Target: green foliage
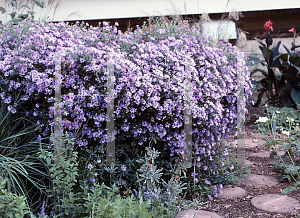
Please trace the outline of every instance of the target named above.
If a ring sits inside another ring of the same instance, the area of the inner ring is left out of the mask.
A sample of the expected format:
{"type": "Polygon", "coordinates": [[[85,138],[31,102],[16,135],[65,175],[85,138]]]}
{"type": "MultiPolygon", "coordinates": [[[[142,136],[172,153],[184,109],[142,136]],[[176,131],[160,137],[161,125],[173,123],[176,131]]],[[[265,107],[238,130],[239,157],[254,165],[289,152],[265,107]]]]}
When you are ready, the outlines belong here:
{"type": "MultiPolygon", "coordinates": [[[[35,19],[33,14],[36,12],[28,10],[27,13],[28,14],[23,14],[24,9],[26,8],[30,9],[28,5],[29,1],[30,0],[27,0],[26,6],[25,4],[20,7],[23,8],[21,14],[16,15],[18,14],[14,11],[18,8],[18,2],[15,0],[11,0],[9,4],[7,5],[12,5],[13,7],[13,12],[9,14],[11,16],[11,20],[8,21],[8,23],[17,24],[20,22],[21,22],[30,16],[31,20],[35,19]]],[[[39,0],[32,0],[36,5],[42,8],[46,7],[45,6],[44,2],[40,2],[39,0]]],[[[0,10],[2,14],[7,12],[6,11],[5,8],[1,7],[0,6],[0,10]]],[[[0,21],[0,26],[2,26],[2,21],[0,21]]]]}
{"type": "Polygon", "coordinates": [[[50,188],[49,192],[51,193],[50,197],[52,198],[53,202],[53,207],[55,214],[58,214],[58,216],[67,217],[71,216],[72,217],[77,216],[81,206],[78,197],[77,198],[78,193],[74,192],[75,183],[78,177],[77,160],[77,152],[73,151],[72,147],[69,145],[72,144],[71,138],[70,140],[67,134],[66,137],[62,137],[63,142],[61,145],[60,154],[54,154],[54,152],[45,151],[42,147],[41,150],[40,157],[44,159],[49,167],[50,177],[52,179],[53,187],[50,188]],[[65,144],[63,143],[68,142],[65,144]]]}
{"type": "Polygon", "coordinates": [[[17,218],[30,217],[28,216],[32,214],[31,213],[28,206],[26,202],[26,199],[23,195],[19,196],[10,192],[8,187],[7,189],[6,186],[7,180],[5,179],[0,178],[0,216],[4,218],[17,218]]]}
{"type": "MultiPolygon", "coordinates": [[[[60,156],[52,152],[41,149],[40,157],[45,159],[45,160],[50,167],[50,176],[53,182],[53,186],[49,190],[52,201],[52,212],[56,213],[55,217],[152,217],[156,216],[163,217],[171,217],[171,214],[168,208],[165,208],[165,204],[156,202],[144,201],[140,191],[138,200],[134,195],[124,197],[119,194],[119,190],[114,183],[110,189],[103,182],[100,186],[96,181],[92,182],[92,187],[87,179],[83,180],[84,177],[91,174],[78,171],[78,153],[74,151],[71,145],[73,143],[66,132],[66,136],[61,137],[63,141],[60,148],[60,156]]],[[[175,181],[171,180],[168,184],[164,183],[170,190],[175,189],[172,193],[175,201],[175,196],[181,192],[182,186],[175,181]]],[[[51,138],[54,138],[53,133],[51,138]]],[[[160,188],[158,194],[160,194],[160,188]]]]}
{"type": "MultiPolygon", "coordinates": [[[[145,199],[151,201],[152,211],[157,212],[161,216],[162,214],[168,217],[173,217],[178,211],[177,207],[182,200],[182,190],[186,189],[185,185],[173,174],[173,177],[167,182],[161,178],[163,169],[157,169],[157,167],[154,160],[159,157],[160,152],[156,151],[155,148],[147,147],[146,149],[147,153],[143,159],[136,160],[137,162],[143,164],[140,169],[138,169],[139,174],[138,178],[138,182],[142,182],[142,189],[139,190],[139,193],[142,193],[145,199]],[[161,184],[160,179],[162,182],[161,184]]],[[[182,165],[180,166],[183,167],[175,170],[179,171],[180,170],[184,171],[188,168],[182,165]]]]}
{"type": "Polygon", "coordinates": [[[289,123],[285,121],[287,121],[287,117],[295,119],[293,120],[295,121],[291,123],[291,130],[292,130],[291,134],[298,133],[297,126],[299,127],[300,123],[300,110],[296,110],[292,108],[282,107],[284,108],[274,107],[269,107],[267,110],[267,116],[270,117],[271,117],[274,112],[276,117],[275,119],[276,125],[276,130],[284,130],[288,131],[290,130],[289,123]],[[277,111],[281,112],[279,113],[275,112],[277,111]]]}
{"type": "Polygon", "coordinates": [[[103,183],[100,185],[97,183],[91,194],[90,193],[83,199],[86,201],[85,206],[90,218],[91,217],[102,217],[113,218],[118,217],[122,218],[131,217],[147,217],[151,218],[155,215],[151,212],[149,212],[151,205],[150,201],[143,201],[141,195],[138,201],[133,195],[124,198],[119,194],[115,194],[119,192],[119,191],[115,184],[110,188],[103,183]]]}
{"type": "MultiPolygon", "coordinates": [[[[268,33],[266,40],[266,44],[260,40],[256,38],[256,39],[261,45],[259,47],[262,52],[265,62],[258,62],[267,68],[267,70],[257,69],[251,72],[251,76],[256,72],[261,72],[265,77],[260,82],[253,81],[257,88],[259,84],[264,87],[256,90],[261,93],[259,93],[258,99],[255,106],[259,105],[261,101],[263,93],[266,93],[268,97],[268,104],[274,106],[283,107],[283,106],[296,109],[300,104],[300,58],[297,52],[290,52],[288,48],[284,45],[283,45],[287,52],[288,53],[280,54],[279,52],[279,48],[281,44],[281,41],[278,42],[276,46],[270,49],[269,47],[272,45],[273,41],[271,35],[268,33]],[[273,86],[275,89],[275,95],[273,92],[273,86]]],[[[296,46],[293,44],[292,50],[300,46],[296,46]]]]}
{"type": "MultiPolygon", "coordinates": [[[[37,208],[41,206],[40,202],[44,201],[47,195],[45,190],[48,179],[47,171],[47,167],[44,161],[38,157],[37,153],[39,150],[39,145],[36,140],[34,133],[39,127],[31,121],[17,114],[12,114],[13,108],[10,112],[1,101],[0,116],[0,179],[7,178],[11,188],[11,192],[26,197],[26,200],[32,209],[37,208]]],[[[15,98],[14,108],[19,103],[20,99],[20,93],[15,98]]]]}
{"type": "Polygon", "coordinates": [[[279,182],[291,182],[294,180],[296,183],[292,186],[285,188],[280,194],[285,194],[300,189],[300,181],[295,180],[300,178],[300,161],[296,162],[294,158],[296,154],[300,158],[300,145],[299,138],[300,134],[299,127],[300,123],[299,116],[300,115],[299,110],[284,108],[271,107],[267,109],[268,120],[265,122],[261,121],[257,121],[257,123],[263,123],[258,126],[263,133],[268,131],[266,131],[267,127],[273,126],[271,131],[270,127],[269,130],[274,135],[273,131],[274,129],[282,131],[282,135],[290,134],[287,136],[283,136],[283,139],[278,139],[274,137],[272,140],[268,140],[265,146],[273,146],[273,150],[270,155],[271,158],[278,154],[277,148],[275,147],[276,143],[280,145],[279,148],[285,148],[285,154],[280,156],[281,163],[278,161],[273,162],[272,164],[275,170],[280,172],[281,174],[279,178],[279,182]],[[289,158],[292,164],[287,164],[282,160],[289,158]],[[283,143],[288,143],[288,145],[284,145],[283,143]],[[273,117],[269,117],[271,113],[273,117]]]}

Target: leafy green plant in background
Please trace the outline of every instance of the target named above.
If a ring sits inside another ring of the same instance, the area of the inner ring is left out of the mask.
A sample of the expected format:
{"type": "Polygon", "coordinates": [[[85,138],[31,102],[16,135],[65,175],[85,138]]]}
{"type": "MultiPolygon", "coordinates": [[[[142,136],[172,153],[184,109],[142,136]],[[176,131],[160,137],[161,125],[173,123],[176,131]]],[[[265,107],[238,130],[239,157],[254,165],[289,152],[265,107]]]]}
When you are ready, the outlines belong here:
{"type": "Polygon", "coordinates": [[[295,181],[294,185],[286,188],[280,194],[284,194],[300,189],[300,179],[298,182],[295,178],[300,178],[300,161],[296,162],[294,157],[296,156],[300,157],[300,144],[299,139],[300,135],[299,122],[299,110],[294,112],[298,115],[294,117],[286,117],[286,113],[282,109],[274,107],[271,112],[276,111],[276,117],[273,112],[271,118],[264,117],[260,117],[256,122],[260,130],[264,133],[267,128],[269,133],[273,134],[273,139],[270,140],[266,137],[267,142],[265,146],[267,147],[272,146],[273,151],[271,152],[270,157],[274,159],[274,155],[278,155],[278,151],[276,145],[279,144],[279,148],[285,148],[285,155],[279,156],[282,163],[276,161],[273,163],[275,170],[282,171],[279,180],[281,182],[287,181],[288,182],[295,181]],[[281,139],[275,138],[275,130],[278,129],[282,132],[282,136],[287,138],[281,139]],[[285,119],[285,123],[288,123],[289,129],[287,132],[281,124],[283,118],[285,119]],[[282,159],[289,157],[292,164],[287,165],[282,159]],[[272,123],[276,124],[276,128],[272,123]],[[288,145],[282,144],[284,143],[288,143],[288,145]],[[278,118],[279,122],[280,123],[276,122],[278,118]],[[293,125],[294,122],[297,125],[293,125]],[[263,128],[260,127],[263,126],[263,128]]]}
{"type": "MultiPolygon", "coordinates": [[[[258,99],[255,105],[257,108],[261,101],[263,93],[266,93],[268,97],[268,104],[272,106],[285,107],[292,108],[296,109],[300,104],[300,59],[299,55],[295,52],[295,48],[300,47],[295,45],[293,41],[292,48],[292,52],[284,45],[283,45],[287,52],[288,53],[282,54],[279,53],[279,48],[281,44],[280,40],[275,47],[271,49],[270,48],[273,42],[273,40],[270,34],[270,30],[273,31],[272,23],[270,20],[263,25],[267,32],[266,44],[259,39],[255,38],[261,45],[259,47],[263,54],[265,61],[258,63],[260,63],[267,68],[267,71],[260,69],[256,69],[251,72],[251,76],[255,73],[259,71],[265,76],[262,80],[258,82],[254,81],[254,83],[257,87],[262,84],[263,88],[256,90],[261,93],[259,93],[258,99]],[[275,93],[272,91],[275,87],[275,93]]],[[[294,31],[294,40],[296,33],[295,29],[291,29],[294,31]]]]}
{"type": "MultiPolygon", "coordinates": [[[[140,169],[138,169],[139,174],[138,181],[143,183],[138,187],[142,187],[140,188],[139,193],[141,192],[145,200],[150,200],[153,207],[152,211],[159,210],[157,211],[160,215],[164,214],[168,217],[174,217],[178,210],[178,206],[181,201],[183,196],[181,195],[183,190],[186,189],[186,184],[180,181],[180,177],[176,177],[174,173],[172,178],[167,182],[161,178],[163,169],[158,169],[155,163],[155,159],[159,157],[160,152],[151,147],[151,141],[149,147],[146,148],[147,152],[144,158],[137,160],[138,163],[143,164],[140,169]]],[[[177,169],[178,170],[186,171],[187,167],[186,166],[182,166],[177,169]]]]}
{"type": "MultiPolygon", "coordinates": [[[[7,4],[7,0],[5,0],[5,4],[6,4],[9,6],[13,7],[13,12],[8,14],[12,17],[11,18],[7,23],[8,24],[17,24],[24,21],[25,19],[30,18],[31,21],[35,20],[34,19],[34,14],[37,12],[32,11],[28,5],[29,2],[33,3],[33,5],[36,5],[40,7],[41,8],[45,8],[45,7],[48,9],[53,5],[56,0],[48,0],[48,2],[47,7],[44,1],[37,0],[33,0],[31,1],[27,0],[27,3],[22,5],[21,7],[22,11],[18,14],[17,13],[18,5],[18,1],[16,0],[9,0],[11,1],[7,4]],[[27,13],[24,13],[24,10],[27,9],[27,13]]],[[[53,15],[53,17],[55,13],[59,5],[60,5],[61,1],[58,0],[54,10],[53,15]]],[[[5,8],[1,7],[0,8],[0,12],[3,13],[1,14],[8,13],[5,8]]],[[[78,13],[80,12],[76,11],[68,15],[68,17],[72,15],[78,15],[78,13]]],[[[2,21],[1,20],[0,23],[0,29],[3,25],[2,21]]],[[[46,18],[47,13],[48,14],[46,11],[46,15],[44,17],[45,20],[46,18]]],[[[20,4],[19,6],[19,11],[20,9],[20,4]]]]}
{"type": "MultiPolygon", "coordinates": [[[[20,7],[23,8],[22,13],[17,15],[17,12],[14,11],[18,8],[18,4],[17,0],[11,0],[9,4],[10,5],[13,7],[13,12],[9,14],[11,16],[11,20],[8,21],[8,23],[16,24],[24,20],[30,16],[30,17],[33,22],[34,16],[33,14],[36,13],[33,11],[29,11],[28,9],[27,14],[25,14],[23,13],[25,8],[26,8],[30,9],[28,5],[29,1],[29,0],[26,1],[28,2],[20,7]]],[[[32,0],[35,4],[36,5],[42,8],[46,7],[45,6],[44,2],[40,2],[39,0],[32,0]]],[[[1,10],[2,14],[7,12],[6,11],[5,8],[1,7],[0,8],[0,12],[1,10]]],[[[0,21],[1,26],[2,25],[2,21],[0,21]]]]}
{"type": "Polygon", "coordinates": [[[61,147],[62,154],[58,157],[60,160],[56,162],[54,158],[54,152],[46,151],[41,148],[40,158],[44,159],[49,167],[50,177],[52,180],[53,186],[51,186],[49,190],[50,196],[53,201],[53,211],[60,217],[64,217],[68,216],[73,217],[76,215],[80,215],[79,212],[82,206],[79,204],[77,195],[79,194],[74,192],[74,187],[78,177],[77,166],[77,154],[69,144],[73,142],[68,138],[66,138],[67,145],[63,143],[61,147]]]}
{"type": "MultiPolygon", "coordinates": [[[[73,152],[72,141],[67,134],[63,138],[62,149],[63,153],[60,161],[62,165],[55,165],[53,152],[47,151],[41,148],[40,157],[45,159],[46,163],[51,167],[49,171],[53,182],[53,186],[51,186],[49,192],[51,193],[52,203],[51,207],[52,209],[51,215],[55,217],[156,217],[172,217],[170,202],[176,202],[176,196],[182,191],[182,186],[175,181],[165,184],[172,193],[166,193],[169,208],[166,204],[144,199],[145,195],[142,195],[141,187],[137,199],[134,195],[123,197],[119,194],[119,190],[114,183],[111,188],[107,187],[104,183],[100,184],[96,179],[80,179],[89,174],[83,171],[78,171],[77,152],[73,152]],[[174,201],[169,200],[170,194],[174,201]]],[[[151,174],[147,179],[153,181],[158,178],[151,174]]],[[[160,194],[160,188],[156,194],[160,194]]],[[[53,141],[53,133],[51,136],[53,141]]]]}
{"type": "MultiPolygon", "coordinates": [[[[43,160],[38,157],[37,153],[39,150],[39,145],[35,139],[38,138],[33,134],[39,127],[38,125],[27,119],[16,114],[16,108],[20,100],[20,92],[16,96],[16,91],[14,98],[16,100],[14,105],[6,107],[3,101],[1,101],[0,116],[0,178],[7,178],[9,182],[11,192],[26,197],[27,202],[33,211],[34,210],[40,207],[40,203],[46,199],[47,193],[45,190],[48,183],[47,166],[43,160]]],[[[1,92],[1,98],[3,99],[6,92],[1,92]]]]}
{"type": "MultiPolygon", "coordinates": [[[[144,202],[142,195],[140,194],[138,199],[133,195],[124,198],[118,193],[119,191],[115,184],[110,188],[106,186],[103,182],[100,186],[97,182],[93,190],[92,189],[92,194],[87,194],[89,195],[84,197],[84,200],[86,200],[85,206],[89,212],[89,216],[86,216],[91,218],[106,217],[108,218],[121,217],[129,218],[134,217],[134,218],[143,217],[151,218],[157,215],[153,212],[149,212],[151,209],[151,204],[150,200],[144,202]]],[[[163,217],[162,215],[157,217],[163,217]]]]}

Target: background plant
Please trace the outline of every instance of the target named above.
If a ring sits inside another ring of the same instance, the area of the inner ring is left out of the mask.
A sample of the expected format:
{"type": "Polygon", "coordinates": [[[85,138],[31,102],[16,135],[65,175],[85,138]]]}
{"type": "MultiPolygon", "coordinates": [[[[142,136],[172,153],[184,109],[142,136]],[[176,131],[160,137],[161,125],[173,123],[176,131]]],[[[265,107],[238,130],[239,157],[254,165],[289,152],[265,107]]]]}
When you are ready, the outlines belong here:
{"type": "MultiPolygon", "coordinates": [[[[261,101],[263,93],[266,93],[268,97],[268,104],[272,106],[285,107],[292,108],[296,109],[300,102],[300,62],[300,58],[298,54],[295,50],[298,46],[292,45],[292,50],[295,52],[290,52],[288,48],[284,45],[283,45],[287,52],[288,53],[282,54],[279,53],[279,48],[281,44],[281,41],[278,42],[276,46],[270,49],[270,46],[274,43],[271,34],[270,36],[270,31],[273,31],[273,24],[270,20],[265,23],[264,27],[267,31],[266,44],[260,40],[255,38],[261,45],[259,47],[263,54],[265,61],[261,62],[258,62],[267,68],[267,70],[257,69],[251,72],[251,76],[255,73],[259,71],[265,76],[262,80],[258,82],[254,81],[254,83],[258,88],[258,85],[262,85],[264,87],[256,90],[260,92],[256,103],[254,106],[258,107],[261,101]],[[275,89],[275,94],[273,90],[273,89],[275,89]]],[[[294,36],[295,39],[295,33],[294,36]]]]}
{"type": "MultiPolygon", "coordinates": [[[[78,171],[78,162],[77,152],[74,152],[72,146],[74,139],[69,139],[68,135],[62,137],[62,149],[63,153],[61,157],[61,163],[59,166],[54,160],[54,152],[48,151],[41,149],[40,157],[45,159],[50,168],[49,172],[53,182],[53,186],[51,186],[49,191],[51,195],[52,202],[51,206],[52,210],[51,214],[55,217],[123,217],[151,217],[155,216],[162,217],[171,217],[175,213],[171,213],[170,209],[163,204],[158,204],[145,199],[143,199],[142,191],[136,198],[133,194],[125,197],[119,194],[119,190],[115,184],[108,188],[103,182],[101,186],[97,180],[93,177],[89,179],[81,179],[87,175],[86,171],[78,171]]],[[[175,189],[171,183],[167,185],[171,189],[175,189]]],[[[175,192],[172,193],[175,200],[174,194],[176,195],[178,191],[178,187],[175,192]]],[[[52,136],[51,134],[52,140],[55,140],[53,133],[52,136]]],[[[50,211],[46,211],[48,214],[50,211]]],[[[168,201],[170,205],[169,198],[168,201]]]]}
{"type": "MultiPolygon", "coordinates": [[[[22,4],[23,2],[22,0],[18,2],[17,0],[10,0],[8,4],[8,0],[4,0],[6,6],[7,5],[13,8],[13,9],[12,13],[9,13],[9,14],[11,18],[7,23],[3,24],[2,20],[1,22],[0,20],[0,26],[2,29],[3,25],[5,25],[10,24],[15,25],[22,22],[29,17],[32,22],[36,13],[33,9],[34,5],[36,5],[41,8],[43,8],[50,9],[50,8],[56,1],[56,5],[54,9],[53,16],[62,1],[50,0],[48,0],[47,7],[44,1],[34,0],[30,1],[32,4],[31,9],[28,5],[30,0],[27,0],[26,4],[22,4]],[[23,11],[27,9],[27,14],[26,12],[23,11]],[[22,10],[20,13],[21,8],[22,10]]],[[[0,7],[0,12],[3,14],[8,12],[4,7],[0,7]]],[[[68,15],[68,17],[72,15],[78,14],[78,10],[68,15]]],[[[49,12],[47,9],[46,15],[42,18],[46,20],[46,16],[49,12]]]]}
{"type": "Polygon", "coordinates": [[[0,178],[0,213],[1,217],[6,218],[22,218],[31,217],[32,214],[24,196],[19,196],[10,192],[10,188],[9,184],[7,189],[6,186],[8,179],[6,178],[7,179],[0,178]]]}
{"type": "MultiPolygon", "coordinates": [[[[286,188],[281,192],[283,194],[291,192],[299,189],[299,181],[296,181],[296,178],[300,178],[299,176],[300,165],[299,167],[300,162],[297,163],[294,158],[294,154],[300,157],[300,144],[297,138],[300,136],[299,131],[299,124],[295,126],[296,131],[292,134],[296,134],[294,135],[291,134],[292,125],[295,121],[295,119],[291,117],[286,117],[286,113],[283,109],[282,111],[278,108],[272,108],[272,112],[276,109],[276,117],[274,112],[271,118],[262,117],[255,123],[261,123],[266,127],[263,129],[259,129],[262,131],[268,127],[269,131],[273,136],[273,140],[267,140],[266,146],[272,146],[273,150],[270,155],[271,158],[274,158],[274,155],[278,155],[278,151],[275,145],[280,144],[279,148],[285,148],[285,155],[279,156],[282,163],[280,163],[277,161],[273,162],[274,168],[275,170],[279,170],[281,173],[279,180],[281,182],[286,182],[284,181],[290,182],[293,180],[295,181],[294,185],[286,188]],[[276,129],[278,129],[282,132],[282,136],[287,138],[283,139],[279,139],[275,137],[275,133],[273,131],[273,125],[276,121],[276,129]],[[281,125],[281,121],[277,127],[277,118],[280,122],[284,116],[286,120],[285,123],[288,123],[289,129],[288,131],[284,130],[281,125]],[[287,159],[287,156],[290,160],[292,164],[287,165],[282,159],[287,159]],[[285,145],[286,141],[289,145],[285,145]]],[[[299,116],[299,110],[294,112],[296,114],[299,116]]]]}
{"type": "MultiPolygon", "coordinates": [[[[8,100],[1,101],[0,118],[0,178],[3,179],[7,178],[10,186],[10,190],[13,194],[17,194],[20,196],[24,196],[26,202],[31,208],[34,211],[41,206],[40,202],[46,199],[47,193],[45,190],[48,182],[49,182],[47,172],[48,167],[43,160],[38,157],[37,153],[40,149],[36,138],[40,139],[34,134],[39,127],[38,125],[22,116],[15,115],[16,111],[15,108],[20,100],[20,93],[14,92],[13,95],[16,101],[13,107],[6,108],[5,103],[8,100]]],[[[3,92],[1,94],[2,100],[5,92],[3,92]]],[[[0,88],[3,90],[1,85],[0,88]]]]}

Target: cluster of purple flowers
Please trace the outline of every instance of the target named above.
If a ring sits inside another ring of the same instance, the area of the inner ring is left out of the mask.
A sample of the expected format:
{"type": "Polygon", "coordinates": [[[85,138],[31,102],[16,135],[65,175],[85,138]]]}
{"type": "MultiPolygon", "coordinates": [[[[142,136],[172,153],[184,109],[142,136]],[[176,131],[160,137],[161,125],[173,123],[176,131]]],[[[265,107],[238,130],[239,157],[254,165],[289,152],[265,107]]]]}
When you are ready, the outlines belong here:
{"type": "MultiPolygon", "coordinates": [[[[153,27],[151,36],[140,28],[136,31],[123,34],[114,27],[108,26],[86,29],[81,29],[78,25],[70,26],[63,22],[55,24],[44,22],[31,22],[27,20],[23,26],[19,25],[7,28],[0,33],[0,56],[5,58],[0,60],[0,71],[6,78],[8,82],[1,82],[7,86],[8,93],[1,92],[0,96],[8,109],[15,113],[20,110],[19,105],[14,105],[11,95],[15,89],[23,93],[22,102],[37,101],[38,96],[45,96],[44,102],[40,99],[35,109],[28,112],[35,117],[41,116],[40,123],[48,124],[40,128],[43,135],[49,135],[49,125],[53,127],[54,108],[48,103],[53,101],[55,83],[54,76],[55,50],[61,53],[63,88],[64,92],[73,94],[63,97],[63,103],[64,115],[68,121],[63,122],[63,128],[69,132],[69,136],[73,137],[85,121],[91,120],[92,124],[86,125],[81,137],[77,139],[75,143],[82,147],[97,139],[101,145],[107,141],[106,124],[108,118],[105,110],[107,98],[105,84],[108,78],[107,70],[110,66],[108,53],[114,54],[115,93],[108,93],[115,97],[114,106],[116,118],[115,122],[120,128],[116,129],[115,134],[129,133],[142,145],[152,133],[158,136],[162,141],[166,141],[171,150],[170,155],[182,154],[185,145],[183,141],[184,137],[184,97],[185,89],[184,85],[187,63],[190,65],[192,80],[192,92],[196,94],[192,97],[193,137],[196,154],[204,156],[207,161],[203,166],[203,170],[208,170],[212,173],[216,173],[211,164],[220,155],[215,150],[216,141],[228,136],[235,124],[236,114],[236,97],[232,97],[238,90],[235,82],[237,75],[237,56],[239,52],[236,47],[229,44],[222,44],[218,46],[194,28],[188,29],[182,26],[158,25],[153,27]],[[224,95],[228,103],[226,107],[220,103],[219,94],[224,95]],[[153,114],[150,121],[143,113],[151,110],[153,114]],[[192,60],[188,63],[185,55],[189,51],[192,60]],[[25,26],[30,28],[24,28],[21,35],[15,33],[25,26]],[[83,70],[85,75],[81,72],[76,72],[79,68],[83,70]],[[137,117],[140,122],[134,121],[137,117]],[[21,81],[15,79],[21,77],[21,81]]],[[[245,61],[241,61],[245,82],[244,86],[246,102],[251,92],[252,85],[245,61]]],[[[200,160],[196,165],[201,166],[200,160]]],[[[94,166],[88,165],[89,170],[94,166]]]]}

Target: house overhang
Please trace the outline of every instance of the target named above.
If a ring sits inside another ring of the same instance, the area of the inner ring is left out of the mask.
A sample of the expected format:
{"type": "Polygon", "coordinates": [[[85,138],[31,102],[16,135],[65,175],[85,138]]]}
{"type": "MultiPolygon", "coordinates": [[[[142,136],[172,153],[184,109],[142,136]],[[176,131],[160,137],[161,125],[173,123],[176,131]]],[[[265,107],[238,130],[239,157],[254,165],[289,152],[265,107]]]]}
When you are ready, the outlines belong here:
{"type": "MultiPolygon", "coordinates": [[[[241,0],[237,1],[219,0],[153,0],[149,1],[143,0],[61,0],[55,1],[51,7],[42,9],[35,5],[30,9],[36,12],[35,17],[38,18],[49,16],[50,21],[56,22],[57,21],[91,20],[115,19],[130,18],[137,18],[155,16],[168,16],[177,14],[186,15],[198,15],[204,13],[214,14],[217,13],[227,13],[233,10],[243,12],[258,11],[275,10],[300,8],[300,0],[294,0],[285,1],[279,0],[270,0],[258,1],[241,0]],[[58,8],[55,8],[56,3],[59,3],[58,8]]],[[[9,10],[8,6],[2,2],[1,6],[9,10]]],[[[3,15],[0,15],[0,19],[3,20],[3,15]]]]}

